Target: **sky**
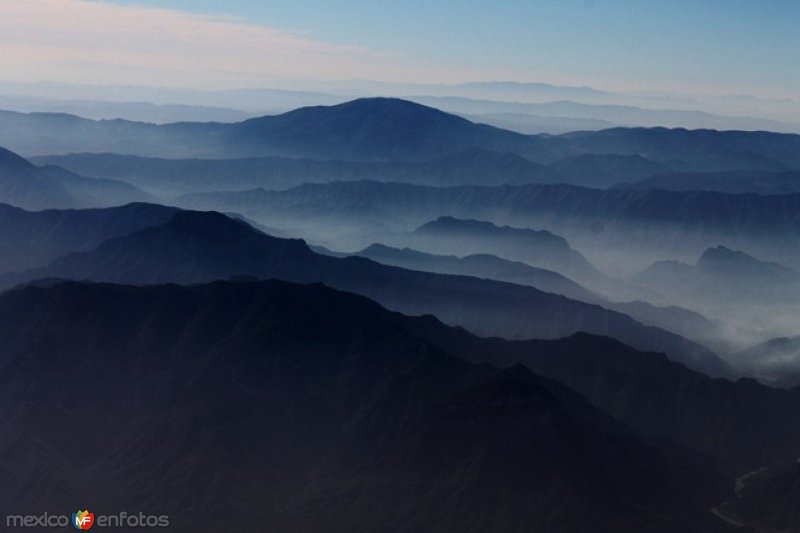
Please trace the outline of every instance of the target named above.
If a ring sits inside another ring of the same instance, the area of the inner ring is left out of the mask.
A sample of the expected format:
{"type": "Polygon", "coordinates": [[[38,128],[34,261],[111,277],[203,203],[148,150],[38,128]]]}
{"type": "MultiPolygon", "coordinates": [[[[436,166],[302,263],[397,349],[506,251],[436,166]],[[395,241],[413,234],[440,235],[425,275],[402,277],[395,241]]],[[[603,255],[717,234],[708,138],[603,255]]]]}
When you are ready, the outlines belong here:
{"type": "Polygon", "coordinates": [[[458,83],[469,81],[510,80],[587,86],[616,91],[675,91],[716,94],[747,94],[775,98],[792,98],[800,93],[800,0],[280,0],[0,0],[0,80],[142,85],[207,89],[269,86],[273,80],[311,79],[324,80],[366,79],[391,82],[458,83]]]}

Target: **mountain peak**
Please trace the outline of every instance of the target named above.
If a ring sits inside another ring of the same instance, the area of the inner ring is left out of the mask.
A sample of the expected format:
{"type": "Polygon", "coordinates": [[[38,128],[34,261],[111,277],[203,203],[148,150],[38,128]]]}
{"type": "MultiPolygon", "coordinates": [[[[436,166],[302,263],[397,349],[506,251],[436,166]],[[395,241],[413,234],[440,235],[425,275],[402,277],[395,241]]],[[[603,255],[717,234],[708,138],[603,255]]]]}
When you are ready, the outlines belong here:
{"type": "Polygon", "coordinates": [[[280,115],[255,118],[233,125],[228,139],[232,146],[244,153],[263,153],[293,157],[312,157],[316,159],[378,160],[406,160],[423,161],[479,147],[489,151],[512,152],[524,155],[540,153],[539,139],[481,124],[475,124],[464,118],[407,100],[382,98],[363,98],[331,106],[304,107],[280,115]]]}
{"type": "Polygon", "coordinates": [[[436,114],[441,115],[454,116],[435,108],[404,99],[393,97],[366,97],[356,99],[333,106],[334,109],[357,109],[371,112],[384,110],[389,111],[409,111],[436,114]]]}
{"type": "Polygon", "coordinates": [[[722,261],[733,261],[740,262],[744,261],[749,262],[760,262],[752,256],[739,250],[734,250],[722,245],[714,247],[711,247],[705,250],[699,259],[697,264],[704,263],[722,261]]]}
{"type": "Polygon", "coordinates": [[[488,221],[469,219],[463,219],[445,215],[440,217],[417,228],[416,232],[424,233],[430,231],[464,231],[477,232],[498,237],[527,237],[546,238],[554,242],[562,243],[566,246],[566,241],[561,237],[554,234],[546,230],[537,230],[525,228],[517,228],[509,226],[500,226],[488,221]]]}
{"type": "Polygon", "coordinates": [[[697,266],[701,268],[736,272],[774,276],[778,276],[787,280],[800,281],[800,274],[780,264],[760,260],[740,250],[734,250],[721,245],[706,250],[698,260],[697,266]]]}
{"type": "Polygon", "coordinates": [[[13,152],[0,146],[0,172],[7,167],[11,166],[19,168],[24,168],[32,170],[35,170],[35,166],[24,158],[13,152]]]}

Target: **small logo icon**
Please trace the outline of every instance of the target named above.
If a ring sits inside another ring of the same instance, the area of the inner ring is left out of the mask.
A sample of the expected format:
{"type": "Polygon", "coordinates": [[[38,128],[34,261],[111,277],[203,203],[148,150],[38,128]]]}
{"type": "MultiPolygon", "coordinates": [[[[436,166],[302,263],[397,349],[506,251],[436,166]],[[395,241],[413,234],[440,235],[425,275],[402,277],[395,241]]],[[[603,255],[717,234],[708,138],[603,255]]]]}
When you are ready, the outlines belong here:
{"type": "Polygon", "coordinates": [[[72,523],[75,529],[82,530],[89,530],[94,524],[94,513],[91,513],[87,510],[80,511],[80,510],[72,514],[72,523]]]}

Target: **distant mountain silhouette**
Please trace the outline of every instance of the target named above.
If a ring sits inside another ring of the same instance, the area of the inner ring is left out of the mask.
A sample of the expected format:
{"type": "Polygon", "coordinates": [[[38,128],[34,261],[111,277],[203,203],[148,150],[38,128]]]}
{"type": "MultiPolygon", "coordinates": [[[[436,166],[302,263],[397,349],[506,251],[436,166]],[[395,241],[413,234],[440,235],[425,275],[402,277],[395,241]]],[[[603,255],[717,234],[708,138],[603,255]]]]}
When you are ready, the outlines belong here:
{"type": "Polygon", "coordinates": [[[486,221],[459,219],[452,217],[441,217],[418,227],[413,233],[414,244],[426,250],[438,250],[460,254],[488,253],[549,269],[580,279],[594,278],[601,276],[582,255],[571,247],[565,239],[548,231],[535,230],[496,225],[486,221]]]}
{"type": "Polygon", "coordinates": [[[643,323],[671,331],[704,344],[715,343],[724,337],[719,325],[698,312],[677,306],[659,306],[638,300],[621,302],[600,302],[605,307],[626,314],[643,323]]]}
{"type": "Polygon", "coordinates": [[[637,155],[587,154],[570,157],[545,166],[533,162],[513,153],[502,153],[475,148],[424,161],[388,161],[374,162],[275,157],[253,157],[242,159],[163,159],[105,153],[86,153],[32,157],[34,163],[60,166],[78,174],[127,181],[154,193],[181,194],[222,190],[243,190],[261,187],[268,189],[283,189],[311,182],[354,181],[367,179],[437,186],[549,183],[566,183],[596,188],[614,188],[657,189],[680,191],[712,191],[732,193],[787,194],[800,192],[798,172],[734,171],[697,173],[671,171],[666,163],[652,161],[637,155]]]}
{"type": "Polygon", "coordinates": [[[10,151],[0,148],[0,197],[4,203],[27,209],[101,207],[151,199],[150,197],[135,187],[126,183],[109,180],[88,178],[74,174],[57,167],[50,166],[42,168],[35,166],[25,159],[10,151]]]}
{"type": "Polygon", "coordinates": [[[705,251],[694,266],[672,261],[658,262],[636,275],[637,280],[663,290],[669,290],[674,293],[702,297],[710,301],[730,302],[737,301],[795,301],[800,295],[800,273],[775,263],[761,261],[744,252],[733,250],[723,246],[718,246],[705,251]]]}
{"type": "Polygon", "coordinates": [[[106,240],[131,233],[146,227],[163,224],[173,216],[178,209],[148,204],[132,204],[115,208],[72,210],[49,210],[32,212],[0,203],[0,273],[23,270],[42,266],[59,256],[69,252],[90,250],[106,240]]]}
{"type": "Polygon", "coordinates": [[[698,313],[676,307],[658,307],[641,301],[627,302],[612,302],[594,293],[556,272],[533,267],[521,262],[511,261],[489,254],[476,254],[463,257],[429,254],[408,248],[399,249],[379,244],[374,244],[355,254],[385,264],[416,270],[449,274],[466,275],[532,286],[544,291],[563,295],[569,298],[600,305],[606,308],[626,314],[643,323],[671,331],[691,339],[701,341],[711,339],[719,334],[718,327],[698,313]]]}
{"type": "Polygon", "coordinates": [[[622,155],[638,155],[655,161],[666,162],[675,170],[702,172],[736,170],[757,170],[780,171],[800,168],[800,135],[790,134],[780,134],[762,131],[722,131],[702,129],[690,130],[678,129],[656,128],[615,128],[594,132],[575,132],[566,134],[560,137],[567,139],[573,149],[586,153],[608,153],[622,155]]]}
{"type": "MultiPolygon", "coordinates": [[[[476,116],[476,120],[515,130],[556,134],[567,132],[581,132],[617,127],[624,124],[648,127],[687,128],[691,129],[700,128],[725,131],[735,130],[797,133],[799,124],[795,121],[782,121],[740,116],[718,115],[696,110],[668,109],[674,102],[663,101],[657,104],[662,109],[652,109],[653,100],[643,107],[616,104],[605,98],[595,104],[586,101],[587,95],[576,98],[563,94],[551,97],[534,96],[540,103],[530,102],[530,95],[519,94],[497,101],[496,94],[470,95],[461,93],[458,97],[449,87],[446,92],[437,92],[440,96],[422,95],[411,97],[415,101],[452,112],[476,116]],[[525,125],[536,126],[541,118],[545,119],[542,129],[526,130],[525,125]],[[502,121],[507,116],[519,117],[515,122],[502,121]],[[524,121],[524,117],[533,117],[532,122],[524,121]],[[500,117],[499,125],[495,117],[500,117]]],[[[738,107],[742,102],[755,103],[754,99],[746,97],[733,97],[728,101],[738,107]]]]}
{"type": "Polygon", "coordinates": [[[152,202],[154,198],[137,187],[123,181],[101,178],[92,178],[76,174],[54,165],[44,165],[41,169],[44,173],[54,179],[78,199],[78,206],[83,207],[108,207],[122,205],[135,202],[152,202]]]}
{"type": "Polygon", "coordinates": [[[26,209],[41,209],[49,207],[75,207],[78,203],[78,199],[67,191],[64,186],[21,157],[7,150],[0,148],[0,197],[6,202],[26,209]]]}
{"type": "Polygon", "coordinates": [[[662,128],[617,128],[595,132],[578,132],[561,135],[525,135],[481,124],[419,104],[394,98],[365,98],[337,105],[300,108],[281,115],[261,117],[233,124],[187,122],[159,125],[119,120],[94,121],[61,114],[0,112],[0,144],[27,155],[63,154],[77,152],[109,152],[160,157],[232,157],[279,156],[370,161],[395,159],[418,161],[439,157],[475,148],[514,153],[539,163],[550,163],[581,154],[609,154],[641,157],[669,165],[673,170],[701,172],[735,170],[783,171],[800,169],[800,135],[760,132],[668,129],[662,128]]]}
{"type": "Polygon", "coordinates": [[[424,161],[370,161],[316,160],[305,158],[263,157],[239,159],[158,159],[126,155],[85,153],[32,158],[38,163],[58,165],[84,175],[107,177],[130,182],[155,194],[173,195],[207,191],[242,190],[260,187],[267,189],[282,189],[313,182],[350,181],[369,179],[440,186],[459,185],[485,185],[559,182],[561,178],[555,171],[511,153],[501,153],[475,148],[424,161]]]}
{"type": "Polygon", "coordinates": [[[392,309],[411,314],[434,314],[447,323],[462,326],[480,335],[495,335],[511,338],[554,338],[581,331],[612,335],[642,349],[662,351],[694,368],[715,375],[728,375],[733,371],[708,349],[664,330],[645,326],[622,314],[529,287],[476,278],[413,271],[383,265],[359,257],[337,258],[314,254],[303,241],[270,237],[246,224],[217,213],[179,212],[167,223],[103,242],[93,250],[64,255],[45,267],[3,276],[0,281],[5,287],[39,278],[63,278],[133,284],[174,283],[199,283],[241,275],[301,282],[322,282],[331,286],[365,295],[392,309]]]}
{"type": "Polygon", "coordinates": [[[135,287],[66,283],[47,288],[31,287],[0,294],[0,345],[5,369],[0,378],[0,409],[16,414],[0,420],[6,458],[0,508],[18,514],[48,507],[69,508],[78,500],[112,515],[136,502],[150,514],[169,514],[171,531],[200,532],[250,528],[255,524],[287,531],[479,531],[713,533],[730,529],[709,510],[715,498],[731,499],[728,481],[698,455],[666,443],[657,446],[647,442],[567,388],[519,366],[502,371],[464,362],[414,334],[415,325],[430,318],[412,319],[388,312],[363,298],[316,285],[302,286],[273,281],[264,283],[214,283],[210,285],[135,287]],[[79,395],[71,375],[84,368],[79,395]],[[42,335],[26,334],[33,327],[42,335]]]}
{"type": "Polygon", "coordinates": [[[558,172],[563,182],[595,188],[606,188],[624,182],[638,181],[669,170],[666,164],[649,160],[639,155],[591,154],[584,154],[564,159],[549,166],[558,172]]]}
{"type": "Polygon", "coordinates": [[[93,121],[67,115],[37,113],[27,114],[0,112],[0,143],[31,155],[78,152],[109,152],[161,157],[238,157],[261,156],[307,157],[319,159],[345,159],[366,161],[391,160],[419,161],[443,156],[474,148],[513,153],[536,159],[547,159],[551,156],[546,140],[480,124],[419,104],[392,98],[366,98],[332,106],[303,107],[280,115],[260,117],[233,124],[188,122],[160,125],[119,120],[93,121]],[[52,128],[60,128],[64,135],[53,136],[52,128]],[[31,133],[19,136],[19,131],[31,133]]]}
{"type": "Polygon", "coordinates": [[[177,201],[183,207],[240,212],[266,225],[302,228],[310,235],[327,235],[341,225],[343,234],[351,235],[353,226],[364,228],[366,232],[380,230],[394,232],[406,230],[442,216],[490,221],[499,224],[548,230],[565,238],[584,253],[617,269],[614,261],[620,257],[625,268],[635,270],[666,256],[687,260],[696,257],[706,249],[721,244],[800,269],[800,246],[796,238],[800,225],[796,214],[800,209],[800,195],[772,196],[707,192],[680,192],[653,190],[599,190],[567,185],[530,185],[510,187],[427,187],[405,184],[369,182],[338,182],[326,184],[309,184],[284,191],[259,190],[188,195],[177,201]]]}
{"type": "Polygon", "coordinates": [[[536,138],[480,124],[419,104],[394,98],[365,98],[337,105],[301,108],[278,116],[255,118],[232,126],[229,135],[231,151],[252,155],[267,146],[276,154],[294,157],[337,158],[356,160],[422,160],[474,148],[505,152],[540,158],[548,154],[543,142],[536,138]]]}
{"type": "Polygon", "coordinates": [[[727,171],[725,172],[693,173],[661,173],[641,180],[616,184],[617,188],[658,189],[680,191],[713,191],[729,193],[782,194],[793,194],[800,193],[800,171],[778,172],[752,171],[727,171]]]}
{"type": "Polygon", "coordinates": [[[521,262],[508,260],[489,254],[475,254],[462,257],[430,254],[407,248],[400,249],[378,244],[374,244],[354,254],[382,263],[415,270],[473,276],[533,286],[544,291],[563,295],[573,299],[596,303],[603,299],[563,275],[549,270],[533,267],[521,262]]]}

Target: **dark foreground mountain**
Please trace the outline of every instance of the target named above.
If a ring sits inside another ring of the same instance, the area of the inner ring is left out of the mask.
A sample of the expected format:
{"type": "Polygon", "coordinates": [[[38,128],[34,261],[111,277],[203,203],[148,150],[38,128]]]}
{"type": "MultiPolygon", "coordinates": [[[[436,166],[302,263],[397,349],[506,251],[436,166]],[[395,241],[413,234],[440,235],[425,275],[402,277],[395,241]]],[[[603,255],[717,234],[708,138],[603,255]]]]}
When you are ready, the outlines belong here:
{"type": "Polygon", "coordinates": [[[708,349],[672,333],[643,325],[625,315],[529,287],[475,278],[414,271],[384,265],[359,257],[336,258],[316,254],[302,241],[270,237],[244,223],[217,213],[179,212],[167,223],[106,241],[93,250],[62,256],[45,267],[2,277],[4,287],[40,278],[63,278],[133,284],[174,283],[199,283],[241,275],[301,282],[322,282],[334,287],[366,295],[391,309],[411,314],[434,314],[447,323],[461,326],[481,335],[496,335],[508,338],[556,338],[580,331],[611,335],[642,349],[662,351],[694,368],[715,375],[731,375],[732,369],[708,349]]]}
{"type": "Polygon", "coordinates": [[[106,240],[133,232],[146,227],[163,224],[173,217],[178,209],[150,204],[132,204],[119,207],[102,209],[27,211],[0,203],[0,273],[23,270],[44,265],[61,255],[69,252],[90,250],[106,240]]]}
{"type": "Polygon", "coordinates": [[[645,442],[567,388],[518,366],[502,371],[463,362],[408,331],[423,319],[410,319],[386,311],[366,299],[316,285],[299,286],[274,281],[263,283],[221,283],[195,287],[159,286],[141,288],[70,283],[20,289],[0,295],[0,342],[3,368],[0,390],[4,490],[0,494],[3,514],[71,512],[77,503],[104,515],[137,508],[155,515],[169,515],[170,530],[185,532],[233,530],[318,531],[483,531],[711,533],[729,528],[709,511],[714,498],[731,498],[725,479],[695,455],[667,444],[659,447],[645,442]]]}
{"type": "Polygon", "coordinates": [[[780,467],[760,469],[740,479],[736,485],[737,498],[717,508],[718,514],[733,523],[751,527],[760,532],[773,533],[800,533],[800,507],[797,502],[800,498],[800,462],[796,461],[780,467]]]}
{"type": "Polygon", "coordinates": [[[4,203],[27,209],[94,207],[116,205],[129,202],[146,200],[150,197],[135,187],[126,183],[103,179],[89,178],[77,175],[57,167],[37,167],[13,152],[0,148],[0,197],[4,203]]]}
{"type": "Polygon", "coordinates": [[[560,381],[587,397],[592,403],[644,434],[657,438],[668,438],[690,448],[701,451],[718,460],[731,472],[738,476],[765,465],[779,465],[795,459],[800,445],[800,393],[764,386],[751,379],[742,379],[735,382],[711,378],[669,360],[662,355],[637,351],[613,339],[579,333],[564,339],[508,342],[496,339],[478,339],[462,331],[442,329],[431,323],[419,323],[419,334],[431,340],[446,351],[455,352],[474,362],[488,362],[505,366],[521,363],[538,373],[560,381]]]}

